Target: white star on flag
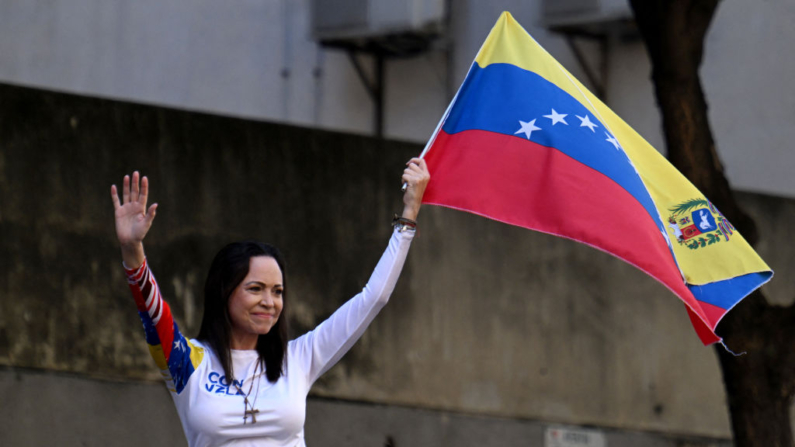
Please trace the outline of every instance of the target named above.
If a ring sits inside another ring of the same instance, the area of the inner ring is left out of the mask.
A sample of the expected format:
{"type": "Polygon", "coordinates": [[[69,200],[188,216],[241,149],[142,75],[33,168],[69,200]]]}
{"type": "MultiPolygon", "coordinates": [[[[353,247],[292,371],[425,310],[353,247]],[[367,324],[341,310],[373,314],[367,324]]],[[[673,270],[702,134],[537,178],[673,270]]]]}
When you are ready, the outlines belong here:
{"type": "Polygon", "coordinates": [[[580,127],[587,127],[594,132],[595,132],[594,128],[599,126],[594,123],[591,122],[589,117],[586,113],[585,117],[581,117],[578,115],[574,115],[581,120],[581,124],[580,127]]]}
{"type": "Polygon", "coordinates": [[[611,135],[607,132],[605,132],[606,136],[609,137],[605,140],[607,141],[614,145],[614,146],[617,150],[620,149],[620,146],[617,139],[616,139],[611,135]]]}
{"type": "Polygon", "coordinates": [[[526,122],[519,120],[521,127],[515,134],[524,133],[529,141],[532,133],[532,132],[537,130],[541,130],[541,128],[535,126],[536,119],[531,120],[533,121],[526,122]]]}
{"type": "Polygon", "coordinates": [[[550,115],[545,115],[543,116],[552,120],[552,124],[553,126],[558,123],[562,123],[566,125],[568,125],[568,124],[565,120],[565,116],[566,118],[567,114],[561,114],[557,113],[553,108],[550,115]]]}
{"type": "Polygon", "coordinates": [[[174,343],[174,349],[177,350],[183,350],[181,340],[176,340],[174,343]]]}

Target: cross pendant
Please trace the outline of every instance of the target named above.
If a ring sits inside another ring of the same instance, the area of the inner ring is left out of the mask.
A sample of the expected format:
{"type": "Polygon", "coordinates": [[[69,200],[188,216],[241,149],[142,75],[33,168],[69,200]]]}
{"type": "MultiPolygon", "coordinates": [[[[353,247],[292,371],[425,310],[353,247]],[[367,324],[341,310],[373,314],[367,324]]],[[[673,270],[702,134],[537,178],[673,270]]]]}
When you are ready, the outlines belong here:
{"type": "Polygon", "coordinates": [[[260,413],[258,409],[253,409],[249,410],[245,410],[244,417],[244,423],[245,423],[248,416],[251,415],[252,419],[252,424],[257,422],[256,421],[256,416],[255,418],[256,413],[260,413]]]}

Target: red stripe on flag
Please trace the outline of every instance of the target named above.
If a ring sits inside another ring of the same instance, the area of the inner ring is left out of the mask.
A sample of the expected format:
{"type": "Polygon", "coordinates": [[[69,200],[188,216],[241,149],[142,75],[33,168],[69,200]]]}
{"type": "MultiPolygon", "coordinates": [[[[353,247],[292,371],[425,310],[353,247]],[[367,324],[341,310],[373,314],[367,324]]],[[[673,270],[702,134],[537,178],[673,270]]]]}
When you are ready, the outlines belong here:
{"type": "MultiPolygon", "coordinates": [[[[685,306],[689,317],[696,332],[703,344],[708,345],[721,341],[721,338],[716,335],[713,330],[708,327],[690,307],[685,306]]],[[[707,303],[699,302],[699,304],[705,304],[707,303]]]]}
{"type": "Polygon", "coordinates": [[[699,304],[711,327],[714,328],[725,314],[729,311],[728,310],[714,305],[703,301],[698,301],[698,305],[699,304]]]}
{"type": "MultiPolygon", "coordinates": [[[[432,177],[422,202],[467,211],[507,223],[576,240],[612,254],[644,271],[665,285],[697,312],[703,314],[699,305],[685,284],[662,234],[645,209],[632,195],[605,175],[556,150],[519,137],[479,130],[469,130],[450,135],[442,130],[425,156],[432,177]]],[[[710,328],[704,327],[705,333],[715,337],[710,328]]]]}

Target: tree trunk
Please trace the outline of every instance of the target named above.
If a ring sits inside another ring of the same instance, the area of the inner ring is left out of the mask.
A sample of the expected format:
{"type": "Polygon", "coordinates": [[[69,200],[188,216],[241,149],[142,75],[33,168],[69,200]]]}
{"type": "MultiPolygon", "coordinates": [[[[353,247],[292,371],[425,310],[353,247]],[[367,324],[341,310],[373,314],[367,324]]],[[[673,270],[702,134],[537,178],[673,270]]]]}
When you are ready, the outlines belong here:
{"type": "MultiPolygon", "coordinates": [[[[717,153],[708,120],[707,106],[698,71],[702,60],[705,36],[720,0],[630,0],[638,28],[643,38],[651,60],[656,97],[661,110],[669,160],[727,217],[752,245],[758,238],[755,223],[738,205],[730,188],[717,153]]],[[[747,355],[737,357],[717,347],[726,390],[736,446],[794,447],[789,417],[789,411],[795,392],[795,350],[792,345],[795,334],[795,305],[785,308],[769,305],[761,292],[757,291],[737,305],[722,321],[718,330],[731,348],[748,351],[747,355]]]]}
{"type": "Polygon", "coordinates": [[[739,345],[749,353],[740,357],[735,357],[719,347],[718,352],[727,395],[735,442],[738,447],[753,446],[790,447],[794,444],[790,425],[789,414],[794,389],[792,341],[794,322],[792,316],[792,307],[784,308],[768,305],[763,295],[758,291],[747,298],[726,316],[720,327],[729,345],[739,345]]]}

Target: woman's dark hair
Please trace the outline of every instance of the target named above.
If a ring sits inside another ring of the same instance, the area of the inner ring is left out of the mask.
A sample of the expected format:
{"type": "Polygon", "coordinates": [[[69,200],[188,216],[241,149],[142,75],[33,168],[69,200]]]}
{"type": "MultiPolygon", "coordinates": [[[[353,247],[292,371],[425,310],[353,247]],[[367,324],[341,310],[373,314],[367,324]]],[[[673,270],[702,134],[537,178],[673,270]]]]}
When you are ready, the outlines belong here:
{"type": "Polygon", "coordinates": [[[286,353],[289,333],[288,321],[286,317],[287,303],[287,290],[285,264],[281,252],[271,245],[253,241],[244,241],[229,244],[220,250],[213,260],[205,284],[204,314],[197,339],[207,343],[215,352],[221,363],[228,382],[233,384],[234,376],[230,349],[232,324],[229,312],[229,299],[235,289],[249,273],[250,258],[261,256],[271,257],[276,261],[282,273],[283,299],[283,307],[281,315],[275,324],[267,334],[259,335],[256,347],[259,356],[260,366],[266,373],[267,379],[271,382],[276,382],[287,367],[286,353]]]}

